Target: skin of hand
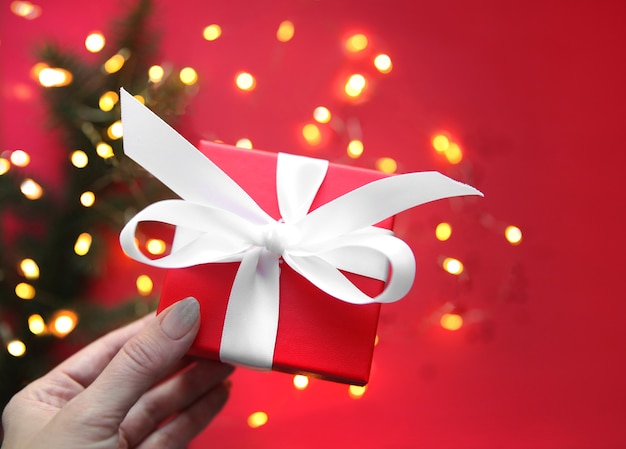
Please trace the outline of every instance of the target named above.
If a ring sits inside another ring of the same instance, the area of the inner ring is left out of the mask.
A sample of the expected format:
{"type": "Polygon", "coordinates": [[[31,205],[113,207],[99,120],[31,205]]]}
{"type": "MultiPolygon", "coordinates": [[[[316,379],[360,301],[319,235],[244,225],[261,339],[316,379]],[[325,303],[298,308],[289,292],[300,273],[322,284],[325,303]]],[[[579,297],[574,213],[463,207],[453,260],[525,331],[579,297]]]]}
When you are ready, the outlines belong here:
{"type": "Polygon", "coordinates": [[[13,397],[3,412],[4,441],[1,449],[55,449],[184,448],[194,436],[198,434],[224,406],[229,394],[229,382],[227,378],[233,370],[232,366],[209,360],[191,360],[184,357],[199,329],[199,303],[193,298],[187,298],[171,306],[157,316],[151,315],[110,333],[78,352],[41,378],[31,383],[13,397]]]}

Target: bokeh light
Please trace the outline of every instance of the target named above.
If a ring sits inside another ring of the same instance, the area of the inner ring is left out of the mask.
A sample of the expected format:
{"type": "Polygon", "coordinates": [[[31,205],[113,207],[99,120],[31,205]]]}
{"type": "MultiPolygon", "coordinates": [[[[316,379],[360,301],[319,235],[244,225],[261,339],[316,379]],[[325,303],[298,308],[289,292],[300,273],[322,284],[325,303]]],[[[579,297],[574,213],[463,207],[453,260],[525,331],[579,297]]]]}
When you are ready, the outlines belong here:
{"type": "Polygon", "coordinates": [[[252,428],[256,428],[260,427],[264,425],[268,422],[268,414],[262,411],[258,411],[249,415],[248,419],[247,420],[248,426],[252,428]]]}
{"type": "Polygon", "coordinates": [[[446,313],[441,316],[440,321],[441,326],[446,330],[455,331],[459,329],[463,326],[463,318],[459,314],[453,313],[446,313]]]}
{"type": "Polygon", "coordinates": [[[27,279],[38,279],[40,275],[40,270],[38,264],[34,260],[29,258],[24,258],[26,259],[21,260],[19,264],[19,268],[23,276],[27,279]]]}
{"type": "Polygon", "coordinates": [[[122,54],[118,53],[111,57],[104,63],[103,68],[106,73],[111,74],[115,73],[122,69],[125,62],[125,58],[122,54]]]}
{"type": "Polygon", "coordinates": [[[78,168],[83,168],[87,166],[88,162],[88,157],[86,153],[84,151],[80,150],[76,150],[71,154],[70,158],[72,165],[73,165],[78,168]]]}
{"type": "Polygon", "coordinates": [[[378,54],[374,59],[374,65],[378,71],[385,74],[391,72],[393,65],[391,59],[388,55],[384,54],[378,54]]]}
{"type": "Polygon", "coordinates": [[[356,34],[352,35],[346,39],[345,43],[345,47],[348,52],[354,53],[359,52],[367,48],[368,44],[368,37],[361,33],[356,34]]]}
{"type": "Polygon", "coordinates": [[[165,242],[163,240],[155,238],[150,238],[146,243],[146,249],[150,254],[155,255],[160,255],[165,252],[167,247],[165,242]]]}
{"type": "Polygon", "coordinates": [[[39,83],[44,87],[60,87],[68,85],[72,82],[73,78],[72,74],[67,70],[60,68],[53,68],[47,67],[40,70],[38,76],[39,83]]]}
{"type": "Polygon", "coordinates": [[[68,310],[60,310],[52,317],[51,321],[51,325],[49,327],[51,333],[58,337],[64,337],[70,333],[74,330],[78,322],[78,317],[76,313],[72,311],[68,310]]]}
{"type": "Polygon", "coordinates": [[[94,53],[100,52],[104,47],[106,42],[105,38],[103,34],[99,32],[93,32],[88,35],[85,40],[85,46],[88,51],[94,53]]]}
{"type": "Polygon", "coordinates": [[[89,251],[92,243],[92,237],[89,233],[85,232],[80,234],[77,239],[74,246],[74,251],[77,255],[82,256],[86,255],[89,251]]]}
{"type": "Polygon", "coordinates": [[[312,123],[310,123],[303,126],[302,130],[302,134],[307,143],[312,146],[316,146],[320,144],[322,139],[322,135],[320,130],[318,126],[312,123]]]}
{"type": "Polygon", "coordinates": [[[449,146],[444,152],[444,154],[449,163],[453,164],[457,164],[461,162],[463,158],[463,155],[459,145],[454,142],[450,142],[449,146]]]}
{"type": "Polygon", "coordinates": [[[186,67],[180,70],[179,76],[182,83],[186,85],[194,85],[198,80],[198,75],[195,69],[194,69],[190,67],[186,67]]]}
{"type": "Polygon", "coordinates": [[[23,18],[30,20],[34,19],[40,16],[42,11],[40,6],[34,4],[28,1],[13,1],[10,6],[11,11],[16,15],[23,18]]]}
{"type": "Polygon", "coordinates": [[[332,117],[330,112],[329,109],[323,106],[317,106],[313,112],[313,116],[316,121],[320,123],[327,123],[330,121],[332,117]]]}
{"type": "Polygon", "coordinates": [[[110,158],[114,156],[114,152],[112,147],[108,144],[104,142],[100,142],[96,147],[96,152],[101,158],[106,159],[110,158]]]}
{"type": "Polygon", "coordinates": [[[364,386],[350,385],[348,389],[349,396],[354,399],[358,399],[362,397],[365,393],[367,389],[367,386],[364,386]]]}
{"type": "Polygon", "coordinates": [[[284,20],[286,21],[281,22],[278,28],[276,35],[277,39],[281,42],[286,42],[290,41],[293,37],[295,32],[295,28],[293,23],[288,20],[284,20]]]}
{"type": "Polygon", "coordinates": [[[452,228],[450,224],[445,222],[444,222],[437,224],[435,231],[436,238],[441,241],[445,241],[449,239],[451,236],[452,232],[452,228]]]}
{"type": "Polygon", "coordinates": [[[434,149],[438,152],[441,153],[445,152],[448,148],[450,144],[448,137],[442,134],[437,134],[439,135],[434,136],[432,140],[432,144],[434,149]]]}
{"type": "Polygon", "coordinates": [[[137,290],[140,295],[145,296],[149,295],[152,291],[154,286],[152,280],[149,276],[144,274],[137,277],[136,282],[136,286],[137,290]]]}
{"type": "Polygon", "coordinates": [[[203,36],[205,40],[209,41],[213,41],[217,39],[221,36],[222,32],[222,28],[219,25],[215,24],[211,24],[204,28],[203,32],[203,36]]]}
{"type": "Polygon", "coordinates": [[[303,390],[307,388],[309,384],[309,379],[307,376],[301,375],[295,375],[293,378],[293,384],[295,388],[299,390],[303,390]]]}
{"type": "Polygon", "coordinates": [[[522,234],[521,229],[516,226],[511,225],[506,227],[505,232],[505,237],[507,241],[513,245],[517,245],[521,243],[522,241],[522,234]]]}
{"type": "Polygon", "coordinates": [[[347,148],[347,152],[348,156],[354,159],[358,158],[363,154],[364,148],[362,141],[358,140],[354,139],[356,140],[351,140],[348,144],[347,148]]]}
{"type": "Polygon", "coordinates": [[[39,335],[43,334],[46,330],[46,325],[44,320],[42,316],[38,314],[34,314],[29,316],[28,320],[28,324],[30,332],[35,335],[39,335]]]}
{"type": "Polygon", "coordinates": [[[18,167],[25,167],[29,164],[31,159],[29,154],[22,150],[16,150],[11,153],[10,158],[12,164],[18,167]]]}
{"type": "Polygon", "coordinates": [[[103,111],[107,112],[112,110],[115,106],[119,100],[119,96],[116,92],[112,91],[106,91],[99,99],[99,108],[103,111]]]}
{"type": "Polygon", "coordinates": [[[0,158],[0,176],[5,174],[9,171],[11,166],[10,161],[4,158],[0,158]]]}
{"type": "Polygon", "coordinates": [[[235,80],[236,86],[240,89],[244,91],[250,91],[254,89],[256,85],[256,81],[255,77],[251,74],[247,72],[240,72],[236,75],[235,80]]]}
{"type": "Polygon", "coordinates": [[[165,74],[165,72],[162,66],[158,65],[154,65],[149,68],[148,73],[149,80],[153,83],[159,83],[163,78],[165,74]]]}
{"type": "Polygon", "coordinates": [[[81,194],[80,199],[80,203],[85,207],[92,207],[95,202],[95,194],[90,191],[86,191],[81,194]]]}
{"type": "Polygon", "coordinates": [[[460,275],[464,271],[464,267],[461,261],[457,259],[448,257],[443,260],[442,265],[443,269],[447,272],[454,275],[460,275]]]}
{"type": "Polygon", "coordinates": [[[24,300],[32,300],[36,295],[36,289],[30,284],[23,282],[17,284],[14,291],[17,297],[24,300]]]}
{"type": "Polygon", "coordinates": [[[252,141],[250,139],[246,138],[241,138],[236,142],[235,146],[239,148],[248,149],[252,149],[253,147],[252,141]]]}
{"type": "Polygon", "coordinates": [[[15,339],[8,342],[6,347],[9,354],[15,357],[20,357],[24,355],[26,351],[26,345],[21,340],[15,339]]]}
{"type": "Polygon", "coordinates": [[[367,86],[367,82],[365,78],[362,74],[352,74],[348,79],[345,84],[344,88],[345,94],[352,98],[355,98],[361,95],[366,87],[367,86]]]}
{"type": "Polygon", "coordinates": [[[36,200],[42,197],[43,193],[43,188],[35,181],[33,179],[27,178],[20,185],[20,189],[23,195],[27,198],[31,200],[36,200]]]}
{"type": "Polygon", "coordinates": [[[107,132],[108,137],[113,140],[117,140],[121,138],[123,135],[123,126],[121,120],[117,120],[108,127],[107,132]]]}
{"type": "Polygon", "coordinates": [[[376,162],[376,169],[384,173],[391,174],[396,172],[397,168],[397,162],[393,158],[387,157],[381,157],[376,162]]]}

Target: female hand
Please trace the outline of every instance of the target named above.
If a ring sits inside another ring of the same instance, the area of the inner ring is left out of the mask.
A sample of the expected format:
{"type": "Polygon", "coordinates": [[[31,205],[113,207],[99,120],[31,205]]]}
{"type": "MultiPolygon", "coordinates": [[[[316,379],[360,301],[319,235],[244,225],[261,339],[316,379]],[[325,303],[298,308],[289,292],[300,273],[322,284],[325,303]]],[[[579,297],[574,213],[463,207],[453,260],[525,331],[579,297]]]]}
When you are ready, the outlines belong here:
{"type": "Polygon", "coordinates": [[[199,303],[193,298],[188,298],[171,306],[156,317],[151,315],[113,332],[96,341],[71,357],[43,377],[31,383],[12,398],[2,414],[5,436],[2,448],[10,449],[135,448],[184,448],[191,439],[200,432],[225,404],[228,396],[228,387],[224,380],[234,370],[231,366],[208,360],[189,361],[183,358],[196,336],[199,326],[199,303]]]}

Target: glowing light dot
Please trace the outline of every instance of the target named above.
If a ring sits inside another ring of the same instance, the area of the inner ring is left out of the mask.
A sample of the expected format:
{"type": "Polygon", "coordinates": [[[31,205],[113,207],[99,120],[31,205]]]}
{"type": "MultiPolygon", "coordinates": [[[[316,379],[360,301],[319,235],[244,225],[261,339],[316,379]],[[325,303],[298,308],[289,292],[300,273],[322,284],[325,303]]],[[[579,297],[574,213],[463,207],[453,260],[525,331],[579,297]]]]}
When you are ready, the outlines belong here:
{"type": "Polygon", "coordinates": [[[94,53],[100,52],[104,47],[106,42],[103,34],[99,32],[93,32],[86,37],[85,42],[85,46],[88,51],[94,53]]]}
{"type": "Polygon", "coordinates": [[[117,93],[113,91],[108,91],[102,95],[99,99],[99,105],[100,109],[106,112],[110,111],[114,108],[118,101],[119,97],[117,93]]]}
{"type": "Polygon", "coordinates": [[[86,255],[89,251],[91,246],[92,240],[92,236],[88,233],[83,233],[78,236],[74,246],[74,251],[77,255],[82,256],[86,255]]]}
{"type": "Polygon", "coordinates": [[[20,357],[24,355],[26,351],[26,345],[20,340],[11,340],[7,345],[6,347],[9,354],[15,357],[20,357]]]}
{"type": "Polygon", "coordinates": [[[253,148],[253,144],[251,140],[247,138],[241,138],[236,142],[235,146],[239,148],[247,149],[251,149],[253,148]]]}
{"type": "Polygon", "coordinates": [[[364,76],[360,74],[352,74],[348,79],[344,87],[345,94],[353,98],[360,96],[365,88],[367,84],[367,82],[364,76]]]}
{"type": "Polygon", "coordinates": [[[23,18],[30,20],[37,18],[41,15],[41,6],[35,5],[28,1],[13,1],[10,6],[11,11],[16,15],[23,18]]]}
{"type": "Polygon", "coordinates": [[[198,75],[195,69],[194,69],[190,67],[186,67],[180,70],[179,77],[182,83],[186,85],[191,85],[195,84],[198,80],[198,75]]]}
{"type": "Polygon", "coordinates": [[[303,390],[307,388],[309,384],[309,379],[307,376],[301,375],[295,375],[293,379],[293,384],[295,388],[299,390],[303,390]]]}
{"type": "Polygon", "coordinates": [[[88,162],[88,157],[86,153],[84,151],[80,150],[76,150],[71,154],[70,158],[71,162],[75,167],[79,168],[83,168],[87,166],[88,162]]]}
{"type": "Polygon", "coordinates": [[[20,185],[20,189],[23,195],[27,198],[31,200],[36,200],[40,198],[43,194],[43,188],[35,181],[27,177],[20,185]]]}
{"type": "Polygon", "coordinates": [[[295,32],[295,28],[293,23],[288,20],[284,20],[286,21],[281,22],[278,28],[276,35],[277,39],[282,42],[286,42],[290,41],[293,37],[295,32]]]}
{"type": "Polygon", "coordinates": [[[368,38],[363,34],[359,33],[351,36],[346,39],[345,43],[345,47],[347,51],[354,53],[359,52],[367,48],[368,44],[368,38]]]}
{"type": "Polygon", "coordinates": [[[450,164],[457,164],[461,162],[463,158],[463,155],[459,145],[451,141],[449,147],[445,150],[444,154],[450,164]]]}
{"type": "Polygon", "coordinates": [[[438,224],[435,230],[435,234],[437,239],[441,241],[445,241],[449,239],[451,237],[452,231],[451,225],[445,222],[443,222],[438,224]]]}
{"type": "Polygon", "coordinates": [[[321,132],[318,126],[312,123],[304,125],[302,131],[302,135],[309,145],[314,146],[321,144],[322,137],[321,132]]]}
{"type": "Polygon", "coordinates": [[[29,164],[31,159],[29,154],[22,150],[16,150],[11,153],[10,158],[11,163],[16,166],[20,167],[24,167],[28,165],[29,164]]]}
{"type": "Polygon", "coordinates": [[[313,116],[316,121],[320,123],[327,123],[331,120],[331,116],[332,117],[330,112],[327,108],[323,106],[320,106],[314,109],[313,116]]]}
{"type": "Polygon", "coordinates": [[[65,86],[71,83],[73,79],[72,74],[68,71],[64,69],[58,68],[53,68],[47,67],[41,69],[38,74],[38,79],[40,84],[44,87],[60,87],[65,86]]]}
{"type": "Polygon", "coordinates": [[[391,72],[393,65],[391,59],[388,55],[384,54],[380,54],[375,57],[374,61],[374,65],[378,71],[385,74],[391,72]]]}
{"type": "Polygon", "coordinates": [[[380,172],[391,174],[396,172],[397,168],[397,162],[392,158],[386,157],[382,157],[384,158],[379,158],[376,162],[376,167],[380,172]]]}
{"type": "Polygon", "coordinates": [[[85,207],[92,207],[95,202],[95,195],[94,193],[90,191],[86,191],[81,194],[80,199],[80,203],[85,207]]]}
{"type": "Polygon", "coordinates": [[[438,152],[442,153],[449,149],[450,143],[449,138],[444,135],[440,134],[433,137],[432,142],[433,148],[438,152]]]}
{"type": "Polygon", "coordinates": [[[149,253],[155,255],[160,255],[164,253],[166,249],[166,245],[164,241],[160,239],[158,239],[152,238],[154,239],[149,239],[146,244],[146,248],[149,253]]]}
{"type": "Polygon", "coordinates": [[[78,319],[77,315],[73,312],[68,310],[61,310],[53,317],[52,322],[51,330],[55,336],[59,337],[63,337],[73,331],[76,326],[78,319]]]}
{"type": "Polygon", "coordinates": [[[16,285],[15,290],[15,294],[21,299],[25,300],[29,300],[33,299],[36,295],[36,291],[34,287],[27,283],[22,282],[16,285]]]}
{"type": "Polygon", "coordinates": [[[505,230],[505,237],[507,241],[513,245],[516,245],[521,243],[522,239],[522,234],[521,229],[517,227],[512,225],[508,226],[505,230]]]}
{"type": "Polygon", "coordinates": [[[125,60],[124,56],[118,53],[109,58],[104,64],[103,68],[106,73],[111,74],[118,72],[124,66],[125,60]]]}
{"type": "Polygon", "coordinates": [[[143,296],[147,296],[152,292],[153,288],[153,282],[151,278],[147,275],[139,275],[136,281],[136,285],[138,293],[143,296]]]}
{"type": "Polygon", "coordinates": [[[107,159],[114,156],[113,148],[108,144],[104,142],[100,142],[96,147],[96,152],[101,158],[106,159],[107,159]]]}
{"type": "Polygon", "coordinates": [[[0,176],[3,175],[8,172],[11,166],[10,161],[4,158],[0,158],[0,176]]]}
{"type": "Polygon", "coordinates": [[[158,65],[154,65],[149,68],[148,72],[149,80],[153,83],[159,83],[163,78],[165,74],[164,68],[158,65]]]}
{"type": "Polygon", "coordinates": [[[203,37],[208,41],[213,41],[217,39],[221,36],[222,32],[222,30],[220,26],[216,24],[212,24],[204,28],[203,33],[203,37]]]}
{"type": "Polygon", "coordinates": [[[452,258],[445,258],[442,263],[444,270],[451,274],[459,275],[463,272],[464,268],[462,262],[456,259],[452,258]]]}
{"type": "Polygon", "coordinates": [[[461,328],[463,324],[463,319],[460,315],[453,313],[447,313],[441,316],[440,322],[441,326],[446,330],[455,331],[461,328]]]}
{"type": "Polygon", "coordinates": [[[260,411],[252,413],[247,420],[248,426],[252,428],[256,428],[260,427],[264,425],[268,422],[268,415],[264,412],[260,411]]]}
{"type": "Polygon", "coordinates": [[[139,102],[144,105],[146,104],[145,98],[141,95],[134,95],[133,97],[139,102]]]}
{"type": "Polygon", "coordinates": [[[40,274],[40,270],[38,264],[32,259],[28,258],[22,260],[19,265],[20,270],[24,276],[28,279],[35,279],[39,278],[40,274]]]}
{"type": "Polygon", "coordinates": [[[29,331],[35,335],[40,335],[44,333],[46,329],[46,325],[41,315],[37,314],[32,314],[28,319],[29,331]]]}
{"type": "Polygon", "coordinates": [[[115,140],[120,139],[123,135],[123,127],[122,122],[119,120],[109,126],[107,130],[107,134],[110,139],[115,140]]]}
{"type": "Polygon", "coordinates": [[[348,390],[349,396],[355,399],[361,398],[365,393],[367,389],[367,386],[362,386],[350,385],[348,390]]]}
{"type": "Polygon", "coordinates": [[[359,157],[363,154],[364,148],[362,141],[358,140],[351,140],[348,145],[347,148],[347,152],[348,156],[355,159],[359,157]]]}
{"type": "Polygon", "coordinates": [[[235,81],[238,88],[245,91],[250,91],[254,89],[256,84],[256,81],[253,75],[247,72],[241,72],[236,75],[235,81]]]}

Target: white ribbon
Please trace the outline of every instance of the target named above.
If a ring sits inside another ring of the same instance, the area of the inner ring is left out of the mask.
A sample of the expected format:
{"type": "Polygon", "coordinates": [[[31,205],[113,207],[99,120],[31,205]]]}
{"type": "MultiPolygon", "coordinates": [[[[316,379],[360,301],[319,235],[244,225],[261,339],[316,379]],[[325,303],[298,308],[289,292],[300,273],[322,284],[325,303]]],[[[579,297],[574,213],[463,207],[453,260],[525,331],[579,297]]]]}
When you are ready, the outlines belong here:
{"type": "Polygon", "coordinates": [[[183,200],[166,200],[149,205],[130,220],[121,232],[120,241],[125,253],[141,262],[162,268],[179,268],[214,262],[240,262],[230,295],[222,335],[220,354],[221,360],[264,369],[271,369],[278,325],[280,259],[323,291],[340,300],[355,304],[386,303],[401,299],[411,288],[415,272],[415,261],[409,246],[389,231],[372,226],[408,208],[443,198],[466,195],[482,195],[478,190],[434,172],[411,173],[377,180],[354,190],[308,213],[317,192],[325,177],[328,165],[327,161],[279,153],[277,160],[277,196],[282,219],[278,221],[269,216],[237,183],[162,120],[122,89],[121,95],[125,153],[180,196],[183,200]],[[147,257],[137,248],[134,236],[140,221],[158,221],[176,226],[176,244],[169,255],[153,260],[147,257]],[[340,270],[387,281],[384,290],[373,298],[360,291],[340,270]]]}

